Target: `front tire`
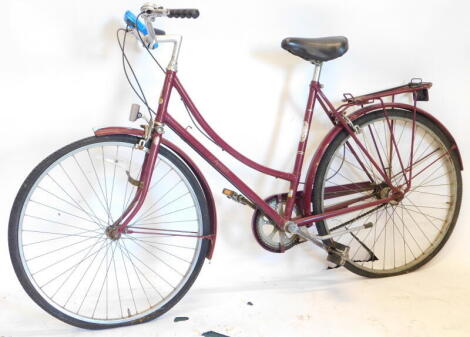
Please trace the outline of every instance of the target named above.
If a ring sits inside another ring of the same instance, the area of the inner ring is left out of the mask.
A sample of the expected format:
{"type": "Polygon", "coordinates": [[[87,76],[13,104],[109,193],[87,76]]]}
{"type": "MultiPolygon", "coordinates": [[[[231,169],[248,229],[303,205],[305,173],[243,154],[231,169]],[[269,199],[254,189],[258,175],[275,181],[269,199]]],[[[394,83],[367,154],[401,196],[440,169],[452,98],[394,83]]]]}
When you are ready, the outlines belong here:
{"type": "Polygon", "coordinates": [[[49,156],[34,169],[22,185],[14,202],[9,223],[9,248],[12,263],[17,276],[28,295],[42,308],[55,317],[69,324],[86,329],[101,329],[142,323],[162,315],[177,303],[191,287],[201,269],[209,247],[208,239],[176,236],[171,234],[193,233],[201,236],[209,234],[209,213],[204,193],[195,175],[188,166],[171,151],[161,145],[152,181],[152,186],[142,208],[130,226],[153,228],[161,234],[123,234],[117,239],[110,239],[105,230],[122,212],[134,195],[136,188],[128,182],[126,170],[135,178],[139,178],[144,152],[134,149],[138,137],[123,135],[112,135],[87,138],[68,145],[49,156]]]}

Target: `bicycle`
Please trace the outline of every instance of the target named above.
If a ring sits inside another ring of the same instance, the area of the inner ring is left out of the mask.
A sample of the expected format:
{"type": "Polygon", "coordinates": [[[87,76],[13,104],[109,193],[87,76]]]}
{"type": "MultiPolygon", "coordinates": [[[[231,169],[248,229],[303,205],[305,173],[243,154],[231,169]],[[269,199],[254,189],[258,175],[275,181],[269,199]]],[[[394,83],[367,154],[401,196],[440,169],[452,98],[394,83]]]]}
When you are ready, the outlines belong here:
{"type": "Polygon", "coordinates": [[[323,63],[340,57],[349,49],[346,37],[331,37],[310,39],[288,38],[283,40],[282,48],[314,65],[303,124],[292,172],[286,172],[267,167],[251,160],[225,142],[205,120],[177,77],[177,64],[182,36],[170,35],[153,27],[153,22],[160,17],[197,18],[200,12],[195,9],[167,9],[146,3],[137,16],[128,11],[125,15],[124,39],[119,41],[124,62],[133,71],[125,53],[126,34],[133,34],[149,53],[161,43],[173,43],[173,52],[165,73],[164,83],[156,112],[150,108],[143,92],[132,87],[148,109],[151,118],[144,117],[138,105],[131,106],[130,120],[147,119],[141,129],[117,127],[97,129],[94,135],[66,146],[49,156],[32,171],[19,190],[12,209],[9,225],[9,247],[13,266],[20,282],[28,294],[41,308],[62,321],[82,328],[99,329],[142,323],[164,314],[182,298],[194,282],[206,258],[212,259],[217,233],[216,209],[210,186],[190,156],[163,136],[168,126],[240,191],[223,190],[227,197],[254,210],[252,229],[258,244],[271,252],[282,253],[301,243],[310,242],[326,251],[328,262],[367,277],[386,277],[410,272],[425,264],[443,247],[454,228],[460,209],[462,194],[462,162],[457,144],[451,134],[435,117],[417,106],[417,102],[429,100],[428,90],[433,84],[415,79],[405,85],[360,96],[344,94],[343,104],[336,108],[323,93],[319,80],[323,63]],[[167,105],[174,89],[179,94],[194,123],[205,136],[242,163],[260,172],[290,182],[287,193],[262,198],[170,115],[167,105]],[[304,182],[300,179],[314,108],[318,101],[334,126],[321,143],[311,161],[304,182]],[[396,96],[411,94],[412,104],[396,102],[396,96]]]}

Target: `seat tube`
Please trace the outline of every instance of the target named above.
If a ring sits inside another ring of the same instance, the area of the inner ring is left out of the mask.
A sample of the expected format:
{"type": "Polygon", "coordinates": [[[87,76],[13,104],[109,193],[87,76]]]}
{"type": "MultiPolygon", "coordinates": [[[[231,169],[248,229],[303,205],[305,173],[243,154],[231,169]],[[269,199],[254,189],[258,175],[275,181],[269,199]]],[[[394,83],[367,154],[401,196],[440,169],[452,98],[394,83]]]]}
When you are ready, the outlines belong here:
{"type": "Polygon", "coordinates": [[[314,63],[315,66],[314,71],[313,78],[310,84],[309,96],[307,102],[301,134],[296,155],[293,173],[294,177],[290,184],[290,188],[288,194],[284,216],[289,219],[291,218],[292,212],[295,202],[304,159],[306,146],[310,129],[313,113],[315,103],[317,99],[317,94],[320,87],[319,79],[321,70],[321,63],[314,63]]]}

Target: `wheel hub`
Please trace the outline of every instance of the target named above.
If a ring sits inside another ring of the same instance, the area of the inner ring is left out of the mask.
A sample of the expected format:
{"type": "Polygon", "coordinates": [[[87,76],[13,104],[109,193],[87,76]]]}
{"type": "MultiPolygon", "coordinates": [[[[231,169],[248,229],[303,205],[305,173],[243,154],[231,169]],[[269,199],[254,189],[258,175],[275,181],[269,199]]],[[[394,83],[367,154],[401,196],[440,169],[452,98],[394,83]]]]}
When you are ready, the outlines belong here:
{"type": "Polygon", "coordinates": [[[394,192],[393,191],[389,186],[382,187],[378,194],[381,200],[382,199],[388,198],[392,196],[396,198],[394,199],[392,199],[389,203],[392,205],[396,205],[404,198],[404,194],[402,191],[394,192]]]}
{"type": "Polygon", "coordinates": [[[118,226],[114,225],[111,225],[106,228],[105,232],[108,238],[114,241],[118,240],[121,236],[121,232],[118,230],[118,226]]]}

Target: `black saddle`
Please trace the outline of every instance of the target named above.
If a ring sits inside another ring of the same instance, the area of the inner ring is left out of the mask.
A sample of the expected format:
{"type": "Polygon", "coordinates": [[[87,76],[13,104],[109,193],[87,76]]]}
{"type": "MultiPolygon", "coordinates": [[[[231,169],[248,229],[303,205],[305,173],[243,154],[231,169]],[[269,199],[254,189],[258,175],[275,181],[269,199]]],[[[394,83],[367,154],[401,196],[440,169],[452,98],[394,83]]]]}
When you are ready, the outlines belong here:
{"type": "Polygon", "coordinates": [[[287,38],[283,40],[281,45],[283,49],[310,62],[320,62],[332,60],[345,54],[348,49],[348,41],[346,37],[340,36],[333,37],[313,38],[287,38]]]}

